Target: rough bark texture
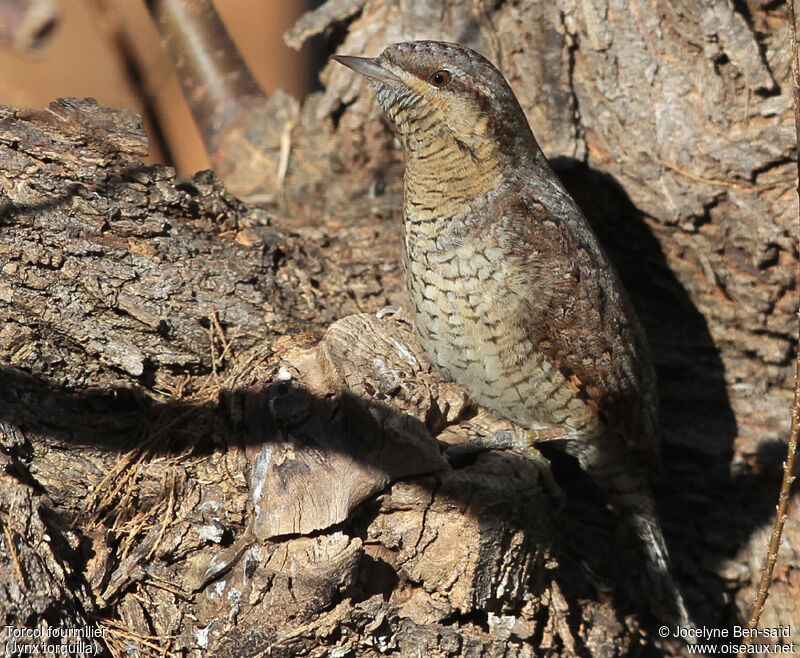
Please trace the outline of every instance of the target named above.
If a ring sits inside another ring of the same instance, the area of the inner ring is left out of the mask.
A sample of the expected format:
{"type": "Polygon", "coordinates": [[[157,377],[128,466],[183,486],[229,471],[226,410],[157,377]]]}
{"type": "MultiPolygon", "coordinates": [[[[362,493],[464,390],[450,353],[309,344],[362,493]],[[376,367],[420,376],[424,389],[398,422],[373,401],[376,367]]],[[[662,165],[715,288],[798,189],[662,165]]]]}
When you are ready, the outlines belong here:
{"type": "MultiPolygon", "coordinates": [[[[180,182],[169,168],[144,166],[137,160],[147,146],[137,116],[67,99],[43,111],[0,109],[0,441],[3,470],[0,500],[0,600],[5,623],[21,628],[99,628],[112,655],[352,655],[464,656],[615,655],[683,651],[677,642],[661,643],[639,586],[643,576],[632,543],[573,464],[553,454],[553,468],[499,451],[449,463],[436,446],[461,443],[500,424],[467,404],[459,390],[429,371],[402,315],[377,319],[374,310],[404,301],[399,262],[400,161],[366,87],[350,72],[332,67],[324,72],[327,90],[298,107],[277,95],[264,118],[276,140],[291,126],[291,158],[283,189],[267,210],[247,206],[226,192],[211,173],[180,182]],[[566,504],[560,511],[552,477],[563,487],[566,504]]],[[[421,37],[456,40],[483,51],[505,71],[546,151],[583,206],[621,273],[648,331],[660,380],[666,476],[657,491],[677,572],[697,624],[727,628],[746,616],[766,543],[789,416],[797,288],[794,175],[787,21],[783,7],[770,2],[566,1],[548,3],[333,1],[304,19],[288,38],[295,42],[331,26],[340,53],[373,55],[389,42],[421,37]]],[[[800,625],[797,506],[794,502],[763,626],[800,625]]]]}

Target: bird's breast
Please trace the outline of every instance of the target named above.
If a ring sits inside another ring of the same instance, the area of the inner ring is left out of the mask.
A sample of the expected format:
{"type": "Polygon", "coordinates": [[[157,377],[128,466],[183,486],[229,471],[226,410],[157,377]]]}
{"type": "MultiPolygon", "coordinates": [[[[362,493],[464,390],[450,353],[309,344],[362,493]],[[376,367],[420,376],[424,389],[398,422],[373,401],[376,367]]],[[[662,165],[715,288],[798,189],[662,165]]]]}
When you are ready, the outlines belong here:
{"type": "MultiPolygon", "coordinates": [[[[509,284],[519,274],[508,270],[514,266],[503,258],[502,250],[485,235],[481,239],[469,232],[454,232],[443,224],[435,231],[418,230],[407,217],[404,240],[404,261],[407,286],[414,311],[416,333],[429,360],[447,377],[460,384],[475,401],[524,426],[572,424],[587,414],[584,405],[574,398],[573,392],[559,371],[532,340],[526,324],[529,320],[525,301],[509,284]]],[[[593,422],[587,415],[585,422],[593,422]]]]}

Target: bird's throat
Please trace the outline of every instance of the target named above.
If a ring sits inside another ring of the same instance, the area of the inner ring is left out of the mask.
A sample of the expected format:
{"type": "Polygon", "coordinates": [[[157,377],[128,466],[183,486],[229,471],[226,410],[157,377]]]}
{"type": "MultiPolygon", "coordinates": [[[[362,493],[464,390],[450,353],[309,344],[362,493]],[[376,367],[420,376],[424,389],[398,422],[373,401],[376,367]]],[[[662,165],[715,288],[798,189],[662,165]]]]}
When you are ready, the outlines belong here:
{"type": "Polygon", "coordinates": [[[426,220],[459,215],[466,211],[476,199],[485,198],[500,182],[501,166],[498,158],[489,146],[470,146],[452,138],[445,140],[436,140],[426,144],[406,145],[406,165],[404,183],[405,217],[426,220]]]}

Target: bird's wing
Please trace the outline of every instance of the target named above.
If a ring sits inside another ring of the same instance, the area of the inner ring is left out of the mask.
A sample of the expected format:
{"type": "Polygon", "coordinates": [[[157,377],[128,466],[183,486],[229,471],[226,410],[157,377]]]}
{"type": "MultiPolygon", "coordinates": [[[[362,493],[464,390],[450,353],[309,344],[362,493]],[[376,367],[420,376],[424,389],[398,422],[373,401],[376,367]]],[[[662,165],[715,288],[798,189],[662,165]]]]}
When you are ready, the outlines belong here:
{"type": "Polygon", "coordinates": [[[532,340],[558,369],[575,392],[599,418],[633,450],[643,455],[652,467],[658,468],[658,407],[655,376],[643,332],[618,276],[580,210],[574,203],[560,202],[555,213],[540,202],[524,195],[510,195],[512,200],[497,209],[498,239],[504,242],[502,251],[519,264],[514,270],[530,278],[516,286],[515,295],[521,289],[528,291],[523,304],[527,318],[522,318],[532,340]]]}

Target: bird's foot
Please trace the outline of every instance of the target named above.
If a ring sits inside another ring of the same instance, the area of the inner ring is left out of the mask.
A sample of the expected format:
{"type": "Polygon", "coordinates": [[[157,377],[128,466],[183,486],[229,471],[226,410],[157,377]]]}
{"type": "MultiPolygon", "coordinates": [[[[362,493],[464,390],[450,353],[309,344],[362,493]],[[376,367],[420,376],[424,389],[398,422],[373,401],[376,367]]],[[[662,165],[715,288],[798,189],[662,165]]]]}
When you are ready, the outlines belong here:
{"type": "Polygon", "coordinates": [[[562,490],[556,482],[552,474],[550,463],[534,445],[541,441],[538,430],[513,429],[513,430],[501,429],[490,434],[480,435],[470,442],[449,447],[445,453],[447,460],[452,462],[467,456],[490,450],[512,450],[536,466],[541,477],[541,482],[545,491],[555,504],[557,512],[563,507],[565,500],[562,490]]]}
{"type": "Polygon", "coordinates": [[[378,319],[382,319],[388,316],[404,316],[405,309],[401,306],[385,306],[377,311],[375,315],[378,319]]]}

